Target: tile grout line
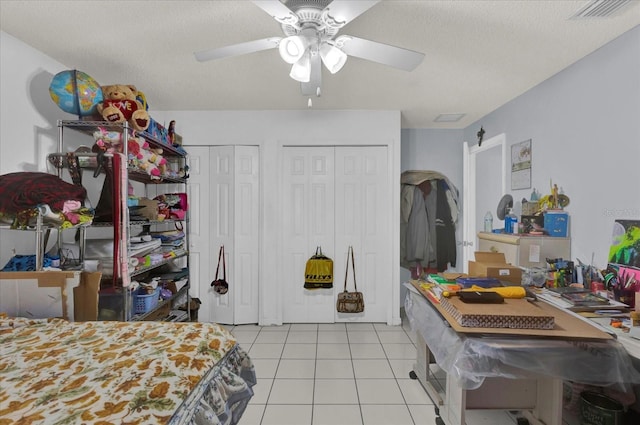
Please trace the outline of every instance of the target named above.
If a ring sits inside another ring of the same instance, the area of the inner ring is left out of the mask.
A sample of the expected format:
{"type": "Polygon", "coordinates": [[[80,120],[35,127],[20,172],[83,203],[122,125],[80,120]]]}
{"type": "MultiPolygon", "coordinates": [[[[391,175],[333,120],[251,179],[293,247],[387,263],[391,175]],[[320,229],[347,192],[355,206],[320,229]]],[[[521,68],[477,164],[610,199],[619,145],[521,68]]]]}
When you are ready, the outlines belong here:
{"type": "MultiPolygon", "coordinates": [[[[286,341],[288,337],[290,329],[290,324],[287,331],[287,335],[285,338],[285,342],[283,346],[282,350],[278,359],[278,361],[270,389],[265,402],[265,407],[263,411],[262,416],[260,420],[260,424],[264,421],[264,417],[268,406],[270,397],[273,387],[275,384],[276,377],[279,369],[282,358],[283,351],[286,344],[286,341]]],[[[263,331],[264,327],[260,327],[260,329],[256,338],[255,342],[263,331]]]]}
{"type": "MultiPolygon", "coordinates": [[[[402,396],[405,401],[405,405],[408,411],[412,421],[414,425],[418,423],[417,418],[414,418],[411,409],[410,409],[405,396],[398,382],[397,383],[398,378],[396,376],[396,382],[400,390],[402,396]]],[[[411,338],[407,333],[402,324],[401,326],[404,333],[411,342],[416,349],[417,349],[411,338]]]]}
{"type": "Polygon", "coordinates": [[[313,425],[314,420],[315,396],[316,381],[317,367],[317,356],[319,340],[319,326],[320,325],[316,324],[316,355],[314,361],[314,370],[313,379],[312,394],[311,409],[311,413],[310,424],[313,425]]]}
{"type": "MultiPolygon", "coordinates": [[[[393,369],[391,365],[390,360],[378,333],[378,331],[376,328],[376,333],[379,339],[382,346],[383,351],[385,354],[385,358],[394,378],[393,378],[397,386],[402,398],[404,402],[404,405],[408,412],[412,422],[415,425],[416,421],[414,420],[406,400],[405,396],[399,383],[396,375],[393,371],[393,369]]],[[[404,331],[405,330],[401,327],[404,334],[408,337],[404,331]]]]}
{"type": "Polygon", "coordinates": [[[347,337],[347,344],[349,351],[350,359],[352,367],[352,370],[354,378],[354,384],[356,391],[356,395],[358,403],[358,408],[360,412],[360,418],[363,425],[364,425],[364,416],[362,410],[362,405],[360,400],[359,389],[357,382],[353,356],[351,349],[351,344],[349,338],[349,333],[345,323],[345,330],[347,337]]]}

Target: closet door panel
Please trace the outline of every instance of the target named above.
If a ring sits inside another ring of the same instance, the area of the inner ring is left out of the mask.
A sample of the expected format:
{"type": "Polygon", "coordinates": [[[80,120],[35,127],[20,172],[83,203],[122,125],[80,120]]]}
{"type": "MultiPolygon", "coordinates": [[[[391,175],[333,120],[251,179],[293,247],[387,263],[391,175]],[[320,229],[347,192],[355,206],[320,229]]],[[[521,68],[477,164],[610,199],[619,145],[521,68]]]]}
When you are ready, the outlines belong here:
{"type": "MultiPolygon", "coordinates": [[[[336,160],[335,184],[336,190],[335,221],[337,258],[335,265],[336,274],[343,276],[346,265],[346,253],[349,245],[353,246],[356,265],[356,277],[359,291],[363,292],[365,303],[365,311],[360,314],[342,314],[335,312],[335,321],[346,321],[353,320],[375,322],[385,322],[387,317],[388,302],[391,297],[391,246],[388,242],[391,237],[391,230],[388,226],[390,190],[387,168],[387,147],[375,147],[337,147],[335,156],[336,160]]],[[[349,276],[349,290],[353,290],[353,279],[349,276]]]]}
{"type": "Polygon", "coordinates": [[[235,196],[234,213],[235,221],[234,232],[233,267],[235,280],[231,284],[235,292],[234,324],[256,323],[259,321],[259,298],[258,294],[259,268],[259,249],[260,245],[259,226],[259,148],[255,146],[235,146],[235,196]]]}
{"type": "Polygon", "coordinates": [[[314,253],[317,246],[321,246],[325,255],[332,257],[334,242],[334,147],[283,147],[283,161],[284,167],[282,179],[283,197],[282,245],[283,259],[282,264],[283,322],[333,322],[334,298],[332,289],[305,290],[303,286],[306,261],[314,253]]]}
{"type": "Polygon", "coordinates": [[[212,301],[210,282],[210,271],[212,255],[210,251],[209,234],[210,229],[209,216],[206,212],[209,207],[209,198],[210,194],[208,189],[210,176],[209,157],[209,147],[197,146],[188,146],[189,158],[189,182],[187,189],[190,212],[189,231],[189,259],[192,296],[199,298],[202,303],[200,307],[198,316],[200,321],[211,321],[212,301]]]}
{"type": "MultiPolygon", "coordinates": [[[[209,188],[211,192],[208,214],[211,224],[209,241],[211,254],[211,262],[209,282],[215,279],[215,274],[218,262],[219,249],[223,244],[225,248],[225,260],[227,264],[226,279],[229,284],[229,290],[223,296],[211,290],[212,306],[211,321],[227,324],[234,324],[234,297],[237,290],[235,271],[229,259],[234,258],[234,241],[233,234],[235,213],[234,208],[235,163],[233,146],[216,146],[210,148],[209,166],[211,167],[210,184],[209,188]]],[[[219,278],[222,278],[222,263],[219,272],[219,278]]]]}

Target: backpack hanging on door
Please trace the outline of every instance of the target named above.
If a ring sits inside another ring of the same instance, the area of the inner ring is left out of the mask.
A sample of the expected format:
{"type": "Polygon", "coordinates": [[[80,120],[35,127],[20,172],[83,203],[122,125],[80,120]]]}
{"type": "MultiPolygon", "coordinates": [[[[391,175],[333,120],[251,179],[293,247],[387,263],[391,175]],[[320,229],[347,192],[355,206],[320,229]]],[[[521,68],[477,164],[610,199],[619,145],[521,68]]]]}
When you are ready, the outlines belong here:
{"type": "Polygon", "coordinates": [[[304,288],[308,289],[333,288],[333,261],[322,254],[321,247],[317,247],[316,252],[306,263],[304,288]]]}

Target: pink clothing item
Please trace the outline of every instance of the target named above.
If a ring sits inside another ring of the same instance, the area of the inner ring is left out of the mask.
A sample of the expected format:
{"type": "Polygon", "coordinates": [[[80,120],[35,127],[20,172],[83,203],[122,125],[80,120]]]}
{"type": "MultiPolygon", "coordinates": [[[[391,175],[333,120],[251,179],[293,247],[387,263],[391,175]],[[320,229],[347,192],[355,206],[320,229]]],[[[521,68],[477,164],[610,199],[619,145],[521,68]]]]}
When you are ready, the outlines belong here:
{"type": "Polygon", "coordinates": [[[72,200],[68,200],[64,202],[62,212],[65,213],[74,212],[78,210],[82,207],[82,205],[80,201],[72,200]]]}
{"type": "Polygon", "coordinates": [[[79,219],[80,215],[76,213],[72,212],[65,212],[64,214],[66,218],[70,223],[74,225],[78,224],[80,220],[79,219]]]}

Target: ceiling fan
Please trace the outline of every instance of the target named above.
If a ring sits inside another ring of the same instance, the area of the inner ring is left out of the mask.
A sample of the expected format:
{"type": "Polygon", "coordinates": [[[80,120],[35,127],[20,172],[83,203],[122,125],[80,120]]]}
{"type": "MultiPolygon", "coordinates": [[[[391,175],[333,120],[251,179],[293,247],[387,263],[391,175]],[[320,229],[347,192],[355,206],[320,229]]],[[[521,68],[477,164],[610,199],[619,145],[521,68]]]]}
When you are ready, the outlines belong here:
{"type": "Polygon", "coordinates": [[[348,23],[375,5],[381,0],[262,0],[253,2],[280,23],[285,37],[272,37],[196,52],[194,57],[201,62],[277,48],[283,60],[292,65],[290,77],[300,82],[303,96],[321,95],[321,63],[333,74],[338,72],[346,62],[349,55],[408,71],[415,69],[423,60],[425,54],[348,35],[337,35],[339,30],[348,23]]]}

